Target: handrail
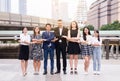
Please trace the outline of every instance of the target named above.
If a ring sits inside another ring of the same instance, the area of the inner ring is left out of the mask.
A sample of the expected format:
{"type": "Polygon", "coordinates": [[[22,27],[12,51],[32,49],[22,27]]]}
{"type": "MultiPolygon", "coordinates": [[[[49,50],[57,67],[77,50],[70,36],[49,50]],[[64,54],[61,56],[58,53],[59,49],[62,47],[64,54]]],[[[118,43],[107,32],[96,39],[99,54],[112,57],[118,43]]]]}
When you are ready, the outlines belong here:
{"type": "MultiPolygon", "coordinates": [[[[2,12],[0,12],[0,17],[1,15],[0,20],[1,21],[8,21],[9,23],[7,24],[11,24],[11,22],[17,22],[26,23],[30,23],[32,27],[32,24],[38,24],[38,25],[42,23],[44,24],[49,23],[51,23],[53,26],[57,24],[56,23],[57,20],[45,18],[42,18],[33,16],[25,15],[17,14],[2,12]],[[16,17],[19,19],[14,18],[16,17]],[[1,19],[1,17],[2,17],[2,18],[1,19]],[[27,19],[26,20],[26,18],[27,18],[27,19]],[[27,22],[28,21],[30,22],[27,22]]],[[[64,20],[64,25],[66,26],[70,25],[68,23],[70,22],[65,22],[64,20]]],[[[0,24],[2,24],[1,22],[0,24]]],[[[4,23],[3,22],[3,24],[4,24],[4,23]]],[[[22,25],[22,24],[21,23],[21,25],[22,25]]]]}

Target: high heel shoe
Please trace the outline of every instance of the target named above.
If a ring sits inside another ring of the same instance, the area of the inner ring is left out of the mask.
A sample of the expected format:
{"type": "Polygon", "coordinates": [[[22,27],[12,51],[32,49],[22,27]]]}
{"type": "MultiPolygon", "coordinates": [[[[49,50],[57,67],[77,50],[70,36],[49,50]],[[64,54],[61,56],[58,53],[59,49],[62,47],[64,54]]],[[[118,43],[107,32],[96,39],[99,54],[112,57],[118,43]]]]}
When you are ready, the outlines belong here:
{"type": "Polygon", "coordinates": [[[70,74],[73,74],[73,68],[71,68],[70,74]]]}
{"type": "Polygon", "coordinates": [[[78,74],[78,72],[76,71],[73,72],[76,74],[78,74]]]}
{"type": "Polygon", "coordinates": [[[78,74],[77,69],[78,68],[73,69],[75,70],[74,73],[77,74],[78,74]]]}
{"type": "Polygon", "coordinates": [[[73,71],[70,71],[70,74],[73,74],[73,71]]]}

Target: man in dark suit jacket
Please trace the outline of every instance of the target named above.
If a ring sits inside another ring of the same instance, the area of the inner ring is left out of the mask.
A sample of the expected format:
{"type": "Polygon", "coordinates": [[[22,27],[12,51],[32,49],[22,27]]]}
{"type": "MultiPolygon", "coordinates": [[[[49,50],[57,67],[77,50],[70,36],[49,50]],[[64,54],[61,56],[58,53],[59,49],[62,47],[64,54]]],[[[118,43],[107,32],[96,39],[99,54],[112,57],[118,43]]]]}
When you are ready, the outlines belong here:
{"type": "Polygon", "coordinates": [[[47,31],[43,32],[42,37],[44,41],[43,43],[44,55],[44,71],[43,75],[46,75],[47,73],[47,66],[48,54],[50,54],[50,58],[51,64],[50,63],[51,67],[51,73],[50,71],[51,75],[53,75],[54,63],[54,49],[55,47],[54,42],[51,41],[54,39],[54,32],[50,32],[51,30],[51,24],[47,23],[49,24],[46,24],[46,30],[47,31]]]}
{"type": "Polygon", "coordinates": [[[67,36],[68,32],[68,29],[64,27],[63,26],[62,20],[58,20],[58,27],[54,29],[54,33],[56,38],[55,44],[56,48],[56,56],[57,68],[57,72],[54,74],[56,74],[60,73],[61,69],[60,56],[62,52],[63,66],[63,71],[65,75],[66,73],[66,68],[67,64],[66,59],[66,52],[67,40],[62,36],[67,36]]]}

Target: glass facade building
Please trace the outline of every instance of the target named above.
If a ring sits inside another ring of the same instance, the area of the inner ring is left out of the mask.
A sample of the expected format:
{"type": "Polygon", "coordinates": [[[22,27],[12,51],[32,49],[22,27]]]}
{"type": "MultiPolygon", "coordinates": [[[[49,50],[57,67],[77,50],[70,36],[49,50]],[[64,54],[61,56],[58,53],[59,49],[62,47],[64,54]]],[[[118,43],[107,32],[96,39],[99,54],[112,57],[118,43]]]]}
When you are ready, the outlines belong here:
{"type": "Polygon", "coordinates": [[[93,3],[90,7],[90,9],[88,13],[88,24],[94,25],[93,26],[97,29],[98,29],[103,25],[114,22],[116,20],[120,21],[120,0],[97,0],[97,1],[93,3]]]}

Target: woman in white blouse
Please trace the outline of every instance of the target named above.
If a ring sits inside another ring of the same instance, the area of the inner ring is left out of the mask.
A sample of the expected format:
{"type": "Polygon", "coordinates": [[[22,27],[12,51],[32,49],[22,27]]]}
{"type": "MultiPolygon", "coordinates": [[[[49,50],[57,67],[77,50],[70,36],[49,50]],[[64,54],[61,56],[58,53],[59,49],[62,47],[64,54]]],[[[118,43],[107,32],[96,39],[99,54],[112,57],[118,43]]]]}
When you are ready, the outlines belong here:
{"type": "Polygon", "coordinates": [[[100,39],[99,32],[100,31],[96,30],[94,31],[93,44],[92,45],[94,46],[93,51],[93,69],[95,76],[96,74],[99,75],[100,74],[101,60],[101,48],[102,40],[100,39]]]}
{"type": "Polygon", "coordinates": [[[22,34],[20,34],[20,38],[19,43],[20,41],[20,47],[19,60],[21,60],[21,67],[23,75],[23,76],[27,75],[27,68],[29,55],[29,46],[30,42],[31,38],[30,40],[30,35],[27,34],[27,28],[25,28],[27,27],[23,28],[22,34]]]}
{"type": "Polygon", "coordinates": [[[88,74],[88,70],[90,62],[91,56],[93,52],[91,44],[92,44],[92,37],[90,31],[88,27],[84,27],[83,30],[83,37],[82,35],[80,42],[81,40],[81,51],[84,61],[85,59],[84,64],[84,68],[85,74],[88,74]]]}

